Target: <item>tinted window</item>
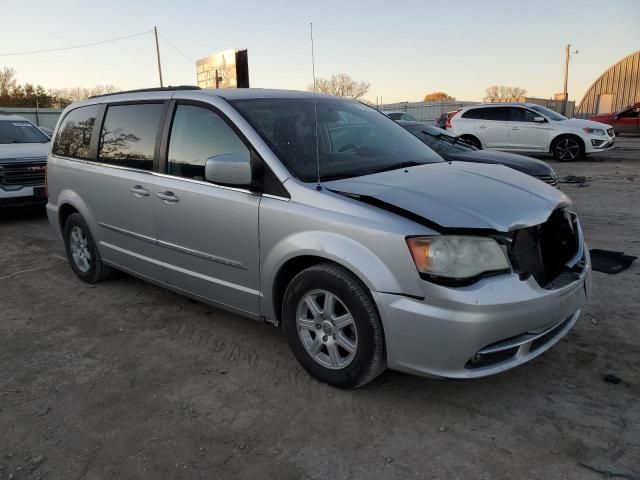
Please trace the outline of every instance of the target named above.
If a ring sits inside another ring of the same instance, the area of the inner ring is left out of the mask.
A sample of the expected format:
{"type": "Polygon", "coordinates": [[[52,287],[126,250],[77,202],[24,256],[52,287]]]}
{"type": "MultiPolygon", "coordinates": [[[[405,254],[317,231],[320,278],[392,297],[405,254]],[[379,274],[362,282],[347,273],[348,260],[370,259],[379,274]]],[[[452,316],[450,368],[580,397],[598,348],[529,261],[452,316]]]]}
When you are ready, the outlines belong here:
{"type": "Polygon", "coordinates": [[[326,180],[359,176],[414,165],[443,161],[436,153],[394,121],[372,108],[350,100],[320,98],[315,101],[311,98],[266,98],[246,100],[231,100],[232,104],[247,120],[289,170],[298,178],[306,182],[316,181],[319,168],[321,179],[326,180]]]}
{"type": "Polygon", "coordinates": [[[567,118],[554,111],[542,106],[538,105],[530,105],[529,108],[539,113],[540,113],[548,119],[556,121],[562,121],[567,119],[567,118]]]}
{"type": "Polygon", "coordinates": [[[510,110],[510,120],[516,122],[534,122],[534,117],[541,117],[538,113],[532,111],[524,108],[512,107],[510,110]]]}
{"type": "Polygon", "coordinates": [[[640,109],[638,108],[634,108],[623,112],[619,115],[619,117],[626,118],[634,118],[638,117],[640,113],[640,109]]]}
{"type": "Polygon", "coordinates": [[[484,119],[485,117],[484,113],[486,109],[482,108],[476,108],[467,111],[463,113],[462,118],[469,119],[484,119]]]}
{"type": "Polygon", "coordinates": [[[0,144],[33,143],[45,143],[50,140],[34,125],[27,121],[21,120],[4,120],[0,122],[0,144]]]}
{"type": "Polygon", "coordinates": [[[101,133],[99,152],[99,161],[106,163],[147,170],[152,170],[156,140],[163,109],[163,104],[139,104],[131,105],[110,106],[107,110],[101,133]]]}
{"type": "Polygon", "coordinates": [[[53,153],[57,155],[84,159],[88,159],[92,133],[98,110],[98,105],[92,105],[90,106],[82,107],[72,110],[66,115],[59,128],[53,147],[53,153]]]}
{"type": "Polygon", "coordinates": [[[214,112],[205,108],[188,105],[178,105],[174,117],[170,136],[168,156],[168,173],[179,176],[201,180],[205,180],[205,163],[208,158],[216,155],[229,154],[237,154],[249,161],[250,153],[248,148],[226,122],[214,112]]]}
{"type": "Polygon", "coordinates": [[[510,116],[510,107],[491,107],[489,108],[485,108],[484,119],[494,121],[508,121],[510,116]]]}

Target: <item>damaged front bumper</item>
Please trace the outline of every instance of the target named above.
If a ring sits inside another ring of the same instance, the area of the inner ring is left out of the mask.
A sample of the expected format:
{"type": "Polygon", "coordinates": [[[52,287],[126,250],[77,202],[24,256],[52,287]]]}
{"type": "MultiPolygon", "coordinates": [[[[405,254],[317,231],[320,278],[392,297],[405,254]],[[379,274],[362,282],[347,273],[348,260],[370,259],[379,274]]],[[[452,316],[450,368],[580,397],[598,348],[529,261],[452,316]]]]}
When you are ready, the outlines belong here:
{"type": "Polygon", "coordinates": [[[388,367],[392,369],[418,375],[454,378],[474,378],[495,374],[525,363],[543,353],[560,340],[574,325],[590,292],[590,261],[587,248],[582,248],[582,269],[572,281],[554,289],[540,287],[533,277],[523,280],[514,273],[485,278],[475,284],[460,288],[451,288],[424,282],[424,300],[385,293],[373,292],[381,315],[385,334],[388,367]]]}

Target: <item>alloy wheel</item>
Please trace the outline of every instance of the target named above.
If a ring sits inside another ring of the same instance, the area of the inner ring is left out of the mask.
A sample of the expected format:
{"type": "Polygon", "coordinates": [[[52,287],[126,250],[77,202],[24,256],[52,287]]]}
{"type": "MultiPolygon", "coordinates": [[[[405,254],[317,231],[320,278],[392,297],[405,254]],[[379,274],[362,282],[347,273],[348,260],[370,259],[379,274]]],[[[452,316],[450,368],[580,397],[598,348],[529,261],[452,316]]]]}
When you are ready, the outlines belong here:
{"type": "Polygon", "coordinates": [[[305,294],[298,303],[296,319],[296,323],[299,337],[306,351],[313,360],[322,366],[331,369],[340,369],[349,365],[355,358],[358,346],[358,333],[353,317],[343,302],[334,294],[325,290],[314,290],[305,294]]]}
{"type": "Polygon", "coordinates": [[[560,160],[572,160],[578,157],[580,153],[580,146],[576,140],[571,138],[562,138],[556,145],[555,149],[557,158],[560,160]]]}
{"type": "Polygon", "coordinates": [[[83,230],[78,226],[73,226],[70,232],[69,244],[73,261],[76,267],[83,273],[85,273],[89,271],[91,267],[91,255],[88,246],[88,240],[83,230]]]}

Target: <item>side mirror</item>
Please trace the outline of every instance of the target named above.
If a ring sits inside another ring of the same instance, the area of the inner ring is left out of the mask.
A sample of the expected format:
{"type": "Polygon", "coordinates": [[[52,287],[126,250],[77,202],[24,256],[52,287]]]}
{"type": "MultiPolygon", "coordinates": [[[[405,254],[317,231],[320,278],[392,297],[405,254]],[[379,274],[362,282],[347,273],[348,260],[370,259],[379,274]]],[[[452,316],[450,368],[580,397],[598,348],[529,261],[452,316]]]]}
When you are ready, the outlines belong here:
{"type": "Polygon", "coordinates": [[[533,116],[533,121],[537,123],[545,123],[546,121],[544,117],[540,116],[535,116],[534,118],[533,116]]]}
{"type": "Polygon", "coordinates": [[[243,157],[237,154],[222,154],[213,156],[207,159],[205,165],[205,179],[214,183],[229,186],[244,187],[248,187],[252,185],[252,172],[249,159],[243,157]]]}

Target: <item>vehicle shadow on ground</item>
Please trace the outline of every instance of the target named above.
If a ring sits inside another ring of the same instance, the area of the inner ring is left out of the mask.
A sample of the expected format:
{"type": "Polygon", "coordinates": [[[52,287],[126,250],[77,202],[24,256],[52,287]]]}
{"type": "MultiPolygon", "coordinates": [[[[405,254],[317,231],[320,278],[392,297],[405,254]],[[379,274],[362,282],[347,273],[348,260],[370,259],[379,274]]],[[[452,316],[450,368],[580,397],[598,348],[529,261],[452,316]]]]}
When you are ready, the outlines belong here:
{"type": "Polygon", "coordinates": [[[41,219],[46,217],[46,208],[43,206],[33,206],[29,207],[18,207],[0,208],[0,223],[18,223],[22,221],[41,219]]]}

